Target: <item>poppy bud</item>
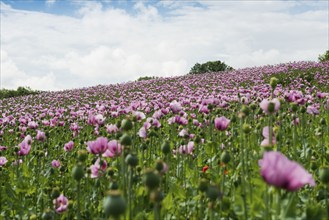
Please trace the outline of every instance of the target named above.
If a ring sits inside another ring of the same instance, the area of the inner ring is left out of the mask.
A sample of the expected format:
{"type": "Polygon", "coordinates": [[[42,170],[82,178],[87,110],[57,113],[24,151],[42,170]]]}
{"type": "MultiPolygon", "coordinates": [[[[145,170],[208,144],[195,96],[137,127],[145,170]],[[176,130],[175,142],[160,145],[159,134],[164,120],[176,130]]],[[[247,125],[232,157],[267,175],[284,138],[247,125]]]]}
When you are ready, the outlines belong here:
{"type": "Polygon", "coordinates": [[[229,163],[230,159],[230,155],[227,151],[223,151],[221,155],[221,161],[226,164],[229,163]]]}
{"type": "Polygon", "coordinates": [[[147,170],[144,175],[144,182],[146,186],[149,190],[153,190],[159,187],[160,182],[160,178],[159,175],[152,170],[147,170]]]}
{"type": "Polygon", "coordinates": [[[78,153],[78,160],[81,162],[83,162],[87,159],[88,155],[86,150],[79,150],[78,153]]]}
{"type": "Polygon", "coordinates": [[[84,170],[82,166],[80,165],[78,165],[74,167],[72,171],[72,176],[76,181],[80,181],[84,176],[84,170]]]}
{"type": "Polygon", "coordinates": [[[200,183],[199,184],[198,189],[202,192],[206,192],[208,188],[208,181],[205,179],[201,179],[200,183]]]}
{"type": "Polygon", "coordinates": [[[273,90],[275,89],[279,81],[276,77],[271,77],[270,81],[270,85],[273,90]]]}
{"type": "Polygon", "coordinates": [[[248,107],[244,105],[243,107],[242,105],[241,112],[246,116],[248,116],[250,111],[248,107]]]}
{"type": "Polygon", "coordinates": [[[60,196],[60,192],[58,187],[56,187],[52,189],[51,194],[51,198],[54,199],[60,196]]]}
{"type": "Polygon", "coordinates": [[[123,146],[128,146],[132,144],[132,140],[130,136],[128,134],[124,134],[124,135],[120,137],[120,144],[125,145],[123,146]]]}
{"type": "Polygon", "coordinates": [[[170,150],[170,145],[169,141],[164,141],[161,147],[162,153],[166,154],[170,153],[171,149],[170,150]]]}
{"type": "Polygon", "coordinates": [[[209,186],[206,194],[208,198],[212,201],[216,201],[215,200],[220,198],[221,196],[221,194],[218,188],[219,187],[217,187],[213,185],[209,186]]]}
{"type": "Polygon", "coordinates": [[[128,131],[132,129],[133,125],[131,120],[127,119],[123,119],[121,123],[121,126],[124,131],[128,131]]]}
{"type": "Polygon", "coordinates": [[[126,207],[127,206],[125,201],[120,192],[116,190],[112,191],[110,191],[103,201],[103,205],[104,211],[106,216],[111,216],[115,218],[117,218],[121,215],[125,213],[126,207]]]}
{"type": "Polygon", "coordinates": [[[136,167],[138,164],[138,158],[136,154],[128,154],[126,158],[125,157],[125,161],[129,166],[133,167],[136,167]]]}
{"type": "Polygon", "coordinates": [[[320,181],[324,183],[324,184],[328,184],[329,182],[329,168],[327,167],[322,167],[321,169],[320,167],[319,174],[320,181]]]}
{"type": "Polygon", "coordinates": [[[251,132],[251,126],[248,124],[243,124],[242,128],[243,132],[247,134],[251,132]]]}

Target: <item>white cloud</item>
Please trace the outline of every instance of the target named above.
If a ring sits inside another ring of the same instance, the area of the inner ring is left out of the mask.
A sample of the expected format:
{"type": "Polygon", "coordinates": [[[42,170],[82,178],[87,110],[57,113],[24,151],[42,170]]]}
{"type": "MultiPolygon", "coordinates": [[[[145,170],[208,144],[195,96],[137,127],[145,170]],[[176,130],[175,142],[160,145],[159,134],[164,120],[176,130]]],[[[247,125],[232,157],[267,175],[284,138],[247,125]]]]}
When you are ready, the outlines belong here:
{"type": "Polygon", "coordinates": [[[51,6],[55,4],[56,0],[46,0],[46,5],[50,7],[51,6]]]}
{"type": "Polygon", "coordinates": [[[55,84],[56,79],[53,73],[49,73],[40,77],[32,76],[29,75],[19,69],[10,57],[6,51],[1,49],[1,70],[0,68],[1,74],[1,88],[14,89],[15,89],[20,86],[27,86],[34,89],[41,90],[57,90],[60,89],[56,87],[55,84]]]}
{"type": "Polygon", "coordinates": [[[56,15],[30,11],[16,10],[1,2],[1,55],[6,54],[1,60],[1,70],[4,87],[11,87],[26,83],[33,88],[50,90],[114,83],[134,80],[141,76],[166,76],[186,74],[194,64],[211,60],[221,60],[235,68],[301,60],[314,60],[328,48],[328,7],[314,8],[314,4],[310,6],[291,1],[268,1],[255,4],[249,1],[236,2],[222,1],[201,1],[203,8],[189,4],[178,4],[174,2],[161,2],[155,6],[139,2],[135,3],[132,14],[122,9],[107,7],[101,2],[87,1],[79,4],[78,17],[73,17],[56,15]],[[295,7],[313,7],[311,11],[304,9],[297,13],[295,7]],[[170,8],[164,16],[159,7],[170,8]]]}

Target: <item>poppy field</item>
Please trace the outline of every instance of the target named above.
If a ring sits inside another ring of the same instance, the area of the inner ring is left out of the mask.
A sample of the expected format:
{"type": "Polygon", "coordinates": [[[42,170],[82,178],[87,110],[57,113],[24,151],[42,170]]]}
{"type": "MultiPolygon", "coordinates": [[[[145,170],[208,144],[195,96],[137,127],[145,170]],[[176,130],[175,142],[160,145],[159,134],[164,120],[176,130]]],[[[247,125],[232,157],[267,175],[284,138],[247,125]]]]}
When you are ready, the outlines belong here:
{"type": "Polygon", "coordinates": [[[5,99],[0,99],[0,219],[154,219],[159,220],[184,219],[196,220],[211,219],[327,219],[329,209],[329,62],[296,62],[269,66],[255,67],[222,72],[154,79],[56,92],[43,92],[39,94],[5,99]]]}

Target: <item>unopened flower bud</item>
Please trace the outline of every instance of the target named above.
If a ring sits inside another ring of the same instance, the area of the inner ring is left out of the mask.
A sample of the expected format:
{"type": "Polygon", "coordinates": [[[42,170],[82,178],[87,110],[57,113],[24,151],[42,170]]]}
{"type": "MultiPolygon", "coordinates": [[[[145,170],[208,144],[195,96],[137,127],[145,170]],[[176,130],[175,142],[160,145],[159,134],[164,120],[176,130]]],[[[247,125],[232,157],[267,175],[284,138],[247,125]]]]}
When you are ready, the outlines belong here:
{"type": "Polygon", "coordinates": [[[103,206],[105,214],[105,215],[109,217],[110,216],[116,218],[117,218],[125,213],[126,207],[127,206],[125,201],[120,192],[116,190],[112,191],[110,191],[108,192],[108,196],[105,197],[103,201],[103,206]]]}
{"type": "Polygon", "coordinates": [[[276,77],[272,77],[270,80],[270,85],[273,90],[275,89],[279,81],[276,77]]]}
{"type": "Polygon", "coordinates": [[[160,181],[160,177],[156,172],[155,174],[154,170],[147,170],[144,175],[144,182],[146,186],[149,190],[153,190],[159,187],[160,181]]]}
{"type": "Polygon", "coordinates": [[[125,159],[125,162],[131,167],[136,167],[138,164],[138,158],[136,154],[128,154],[125,159]]]}
{"type": "Polygon", "coordinates": [[[80,181],[84,176],[84,170],[82,166],[83,165],[78,165],[74,167],[72,171],[72,175],[73,177],[76,181],[80,181]]]}
{"type": "Polygon", "coordinates": [[[221,161],[226,164],[228,164],[230,160],[230,155],[227,151],[223,151],[221,155],[221,161]]]}
{"type": "Polygon", "coordinates": [[[329,168],[327,167],[322,167],[321,169],[320,167],[319,174],[320,181],[324,183],[325,184],[329,184],[329,168]]]}
{"type": "Polygon", "coordinates": [[[130,136],[128,134],[124,134],[124,135],[120,137],[120,144],[124,145],[125,146],[130,146],[132,144],[132,140],[130,136]]]}
{"type": "Polygon", "coordinates": [[[132,129],[133,125],[132,121],[128,119],[123,119],[121,123],[121,127],[124,131],[128,131],[132,129]]]}
{"type": "Polygon", "coordinates": [[[169,141],[164,141],[161,147],[162,153],[166,154],[170,153],[171,149],[170,150],[170,145],[169,141]]]}

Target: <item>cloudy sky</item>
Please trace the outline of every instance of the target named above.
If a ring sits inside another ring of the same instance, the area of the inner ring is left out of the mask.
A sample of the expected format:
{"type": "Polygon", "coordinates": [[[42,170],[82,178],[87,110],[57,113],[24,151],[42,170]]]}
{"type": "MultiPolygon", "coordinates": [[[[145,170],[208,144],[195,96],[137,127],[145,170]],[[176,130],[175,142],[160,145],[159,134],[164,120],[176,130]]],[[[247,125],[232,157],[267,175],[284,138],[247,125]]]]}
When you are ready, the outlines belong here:
{"type": "Polygon", "coordinates": [[[214,60],[220,60],[233,67],[238,68],[303,60],[317,60],[319,54],[324,53],[329,47],[329,1],[310,0],[306,1],[219,1],[149,1],[101,0],[97,1],[85,0],[0,0],[1,12],[1,88],[16,88],[20,86],[28,86],[34,89],[47,90],[58,90],[131,81],[141,76],[170,76],[186,74],[194,64],[214,60]]]}

